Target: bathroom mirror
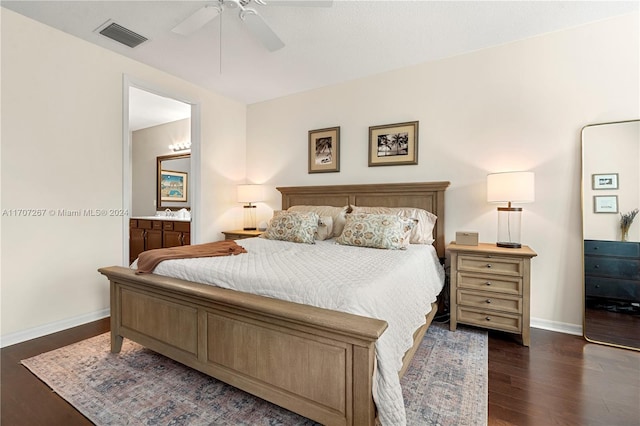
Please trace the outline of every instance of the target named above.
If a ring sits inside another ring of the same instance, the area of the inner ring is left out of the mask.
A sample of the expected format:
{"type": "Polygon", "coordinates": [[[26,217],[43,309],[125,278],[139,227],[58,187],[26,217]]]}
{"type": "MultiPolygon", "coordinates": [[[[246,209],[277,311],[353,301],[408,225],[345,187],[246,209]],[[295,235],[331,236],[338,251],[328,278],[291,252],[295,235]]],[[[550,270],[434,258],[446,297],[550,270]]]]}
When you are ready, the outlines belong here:
{"type": "Polygon", "coordinates": [[[586,339],[593,342],[640,350],[640,214],[625,228],[622,222],[629,222],[634,210],[640,208],[640,120],[627,121],[587,125],[582,130],[582,201],[584,288],[584,309],[583,332],[586,339]]]}
{"type": "Polygon", "coordinates": [[[157,177],[156,181],[157,191],[156,200],[158,210],[167,209],[175,210],[189,207],[189,201],[188,197],[189,189],[189,181],[191,165],[190,153],[185,153],[160,156],[157,157],[157,177]]]}

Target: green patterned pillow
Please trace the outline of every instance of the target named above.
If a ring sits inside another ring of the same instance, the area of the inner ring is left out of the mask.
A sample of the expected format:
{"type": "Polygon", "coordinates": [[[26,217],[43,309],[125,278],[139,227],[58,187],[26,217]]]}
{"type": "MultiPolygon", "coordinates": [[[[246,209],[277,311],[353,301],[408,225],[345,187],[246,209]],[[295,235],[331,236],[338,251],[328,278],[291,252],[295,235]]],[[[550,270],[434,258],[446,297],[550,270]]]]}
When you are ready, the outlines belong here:
{"type": "Polygon", "coordinates": [[[266,230],[261,236],[268,239],[279,240],[301,243],[315,244],[314,235],[318,229],[319,215],[313,212],[286,212],[284,211],[272,217],[266,230]]]}
{"type": "Polygon", "coordinates": [[[415,224],[414,220],[390,214],[372,214],[358,213],[356,214],[348,214],[343,232],[336,240],[339,244],[386,249],[406,249],[410,241],[410,233],[415,224]]]}

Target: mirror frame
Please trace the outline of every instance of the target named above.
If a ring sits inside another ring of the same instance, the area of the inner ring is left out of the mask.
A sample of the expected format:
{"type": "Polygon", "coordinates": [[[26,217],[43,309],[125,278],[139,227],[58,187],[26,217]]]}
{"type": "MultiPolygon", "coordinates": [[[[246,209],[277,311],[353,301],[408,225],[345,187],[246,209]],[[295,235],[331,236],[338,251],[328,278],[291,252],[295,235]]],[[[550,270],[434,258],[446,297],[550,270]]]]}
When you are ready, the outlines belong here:
{"type": "Polygon", "coordinates": [[[191,152],[184,152],[186,153],[181,153],[158,156],[157,158],[156,189],[156,210],[164,209],[179,210],[183,208],[190,208],[188,200],[187,205],[183,206],[163,206],[161,196],[161,179],[162,163],[163,161],[180,159],[187,158],[191,158],[191,152]]]}
{"type": "Polygon", "coordinates": [[[582,326],[583,326],[582,334],[584,339],[588,342],[637,351],[640,351],[640,347],[627,346],[622,344],[598,340],[588,337],[586,324],[587,320],[586,315],[587,311],[586,298],[585,254],[585,207],[585,184],[592,184],[590,176],[587,183],[585,176],[585,141],[584,132],[589,128],[597,126],[607,125],[622,124],[636,122],[640,122],[640,119],[625,120],[610,122],[596,123],[585,125],[581,130],[580,136],[581,138],[581,186],[580,190],[581,196],[581,230],[582,242],[581,246],[582,260],[582,300],[583,304],[582,308],[583,316],[582,326]]]}

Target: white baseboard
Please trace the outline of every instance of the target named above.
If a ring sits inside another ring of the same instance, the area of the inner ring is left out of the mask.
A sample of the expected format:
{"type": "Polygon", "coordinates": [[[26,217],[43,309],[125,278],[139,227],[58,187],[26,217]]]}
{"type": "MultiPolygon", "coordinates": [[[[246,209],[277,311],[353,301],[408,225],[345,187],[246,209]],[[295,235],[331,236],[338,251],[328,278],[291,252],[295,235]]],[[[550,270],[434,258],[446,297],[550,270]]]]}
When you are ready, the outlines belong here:
{"type": "Polygon", "coordinates": [[[553,321],[537,318],[530,318],[530,327],[537,328],[557,332],[574,335],[582,336],[583,332],[582,325],[571,324],[553,321]]]}
{"type": "Polygon", "coordinates": [[[22,331],[0,336],[0,347],[2,348],[36,338],[68,329],[107,317],[110,315],[110,309],[108,308],[99,311],[74,317],[52,323],[22,331]]]}

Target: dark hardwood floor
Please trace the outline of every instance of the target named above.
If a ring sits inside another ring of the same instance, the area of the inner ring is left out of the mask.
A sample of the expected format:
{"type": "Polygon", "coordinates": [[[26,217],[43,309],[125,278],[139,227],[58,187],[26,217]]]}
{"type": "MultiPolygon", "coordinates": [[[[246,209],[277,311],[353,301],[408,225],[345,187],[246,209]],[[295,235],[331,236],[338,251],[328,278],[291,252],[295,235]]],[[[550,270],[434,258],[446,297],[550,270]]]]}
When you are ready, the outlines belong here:
{"type": "Polygon", "coordinates": [[[529,349],[514,344],[510,336],[490,333],[489,350],[489,425],[513,424],[518,425],[569,425],[640,426],[640,352],[589,343],[581,337],[535,329],[531,329],[531,345],[529,349]]]}
{"type": "MultiPolygon", "coordinates": [[[[531,329],[531,348],[523,347],[509,334],[489,333],[489,425],[572,425],[640,426],[640,352],[591,344],[580,337],[536,329],[531,329]]],[[[1,349],[1,421],[2,426],[20,426],[91,425],[89,421],[41,382],[20,364],[20,360],[108,331],[110,323],[105,319],[68,330],[1,349]]]]}

